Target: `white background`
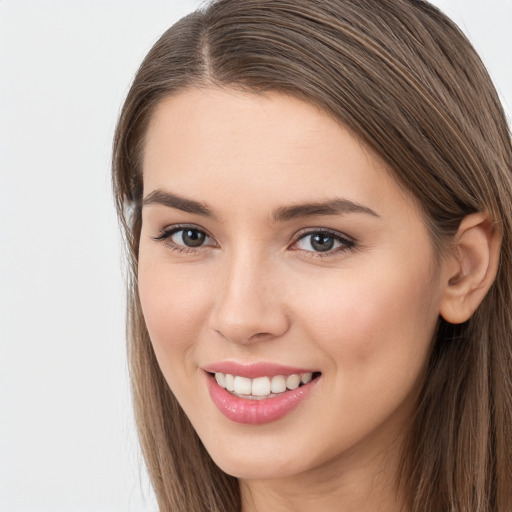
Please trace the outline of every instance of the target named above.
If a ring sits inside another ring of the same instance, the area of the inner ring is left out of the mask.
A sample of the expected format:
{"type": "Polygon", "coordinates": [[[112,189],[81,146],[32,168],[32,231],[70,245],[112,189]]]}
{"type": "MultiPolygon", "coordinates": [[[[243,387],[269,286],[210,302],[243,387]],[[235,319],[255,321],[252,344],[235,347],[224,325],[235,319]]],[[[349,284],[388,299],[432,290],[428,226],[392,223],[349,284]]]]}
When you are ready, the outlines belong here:
{"type": "MultiPolygon", "coordinates": [[[[0,512],[141,512],[156,510],[138,451],[131,412],[124,343],[124,307],[120,243],[110,189],[109,163],[112,135],[119,110],[132,77],[145,53],[167,27],[198,5],[200,1],[84,0],[0,0],[0,512]]],[[[434,2],[445,10],[467,33],[488,66],[510,116],[512,111],[512,0],[438,0],[434,2]]]]}

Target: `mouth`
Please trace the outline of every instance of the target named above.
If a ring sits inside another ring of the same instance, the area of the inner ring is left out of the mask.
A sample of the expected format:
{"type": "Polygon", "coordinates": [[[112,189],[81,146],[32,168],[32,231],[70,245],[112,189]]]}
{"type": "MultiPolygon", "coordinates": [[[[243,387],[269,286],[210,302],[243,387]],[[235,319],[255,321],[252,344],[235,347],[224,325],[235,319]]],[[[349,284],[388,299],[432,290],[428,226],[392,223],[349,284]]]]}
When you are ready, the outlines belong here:
{"type": "Polygon", "coordinates": [[[285,370],[284,367],[268,369],[270,376],[255,370],[256,366],[239,370],[246,375],[237,375],[236,368],[228,367],[233,373],[227,373],[228,368],[222,368],[226,373],[217,370],[221,368],[212,368],[204,369],[204,373],[208,390],[213,403],[224,416],[233,422],[251,425],[260,425],[269,423],[280,419],[287,415],[306,400],[310,393],[321,379],[322,372],[314,371],[285,370]]]}
{"type": "Polygon", "coordinates": [[[264,376],[251,378],[219,372],[207,372],[213,378],[214,378],[218,385],[236,397],[248,400],[263,400],[276,397],[288,391],[295,390],[318,378],[322,374],[319,372],[312,372],[296,373],[288,375],[282,375],[264,376]]]}

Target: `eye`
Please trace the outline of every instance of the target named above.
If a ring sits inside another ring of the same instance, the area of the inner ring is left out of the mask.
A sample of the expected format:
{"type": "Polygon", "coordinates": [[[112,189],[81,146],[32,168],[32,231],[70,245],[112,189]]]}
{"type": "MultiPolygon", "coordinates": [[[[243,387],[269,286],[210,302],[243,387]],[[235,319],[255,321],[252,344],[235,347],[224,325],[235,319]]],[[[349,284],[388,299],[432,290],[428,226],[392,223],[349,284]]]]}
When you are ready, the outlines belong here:
{"type": "Polygon", "coordinates": [[[351,248],[355,245],[353,241],[343,236],[339,233],[319,230],[302,234],[292,247],[294,249],[318,253],[333,253],[342,251],[351,248]]]}
{"type": "Polygon", "coordinates": [[[197,229],[187,228],[176,230],[169,237],[170,240],[177,245],[183,245],[187,247],[199,247],[203,245],[209,241],[209,237],[203,232],[197,229]]]}
{"type": "Polygon", "coordinates": [[[206,246],[214,246],[215,244],[212,238],[199,228],[192,226],[172,226],[163,230],[158,236],[154,238],[157,241],[162,241],[171,249],[181,251],[187,251],[197,249],[206,246]]]}

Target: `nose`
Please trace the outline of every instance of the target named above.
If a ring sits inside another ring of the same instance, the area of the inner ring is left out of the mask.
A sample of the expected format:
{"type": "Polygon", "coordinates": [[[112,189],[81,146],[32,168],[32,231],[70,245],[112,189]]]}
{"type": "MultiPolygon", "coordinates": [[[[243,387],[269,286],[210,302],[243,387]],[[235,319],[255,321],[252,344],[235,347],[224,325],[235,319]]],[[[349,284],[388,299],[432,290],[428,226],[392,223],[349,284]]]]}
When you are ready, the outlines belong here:
{"type": "Polygon", "coordinates": [[[246,253],[228,258],[224,263],[224,271],[220,272],[217,278],[218,286],[218,292],[212,309],[210,322],[211,328],[228,341],[240,344],[246,344],[258,341],[269,340],[282,336],[289,328],[289,315],[287,314],[282,285],[278,270],[274,269],[271,262],[255,255],[246,253]]]}

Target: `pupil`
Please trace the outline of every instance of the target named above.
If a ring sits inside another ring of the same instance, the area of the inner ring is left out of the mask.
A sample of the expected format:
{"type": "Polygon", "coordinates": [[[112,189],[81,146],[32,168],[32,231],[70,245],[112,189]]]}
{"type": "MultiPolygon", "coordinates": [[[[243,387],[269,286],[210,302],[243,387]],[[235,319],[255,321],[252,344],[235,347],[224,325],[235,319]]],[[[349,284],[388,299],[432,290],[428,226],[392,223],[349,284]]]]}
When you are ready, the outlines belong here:
{"type": "Polygon", "coordinates": [[[312,236],[311,243],[312,246],[316,251],[323,252],[330,250],[334,244],[334,240],[331,236],[323,234],[316,234],[312,236]]]}
{"type": "Polygon", "coordinates": [[[193,230],[184,230],[183,232],[182,239],[184,244],[190,247],[197,247],[202,245],[205,239],[205,234],[199,231],[193,230]]]}

